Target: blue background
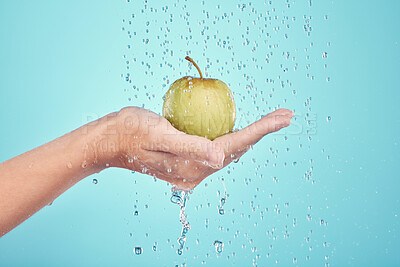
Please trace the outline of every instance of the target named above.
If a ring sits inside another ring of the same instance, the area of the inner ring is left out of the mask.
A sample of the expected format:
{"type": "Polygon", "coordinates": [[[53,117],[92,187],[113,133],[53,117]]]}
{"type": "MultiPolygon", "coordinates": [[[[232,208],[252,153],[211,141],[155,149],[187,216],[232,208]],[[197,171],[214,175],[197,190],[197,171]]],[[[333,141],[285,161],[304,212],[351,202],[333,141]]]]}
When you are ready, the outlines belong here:
{"type": "Polygon", "coordinates": [[[397,80],[400,66],[398,1],[373,2],[359,1],[280,1],[250,2],[222,1],[215,3],[177,0],[167,4],[163,1],[0,1],[0,161],[6,160],[58,137],[90,121],[128,105],[142,106],[160,113],[163,95],[173,81],[184,75],[198,75],[183,59],[186,54],[195,59],[206,76],[218,78],[229,84],[234,94],[238,110],[237,129],[282,106],[294,110],[297,115],[288,129],[266,137],[237,162],[206,179],[193,191],[186,209],[191,227],[182,257],[176,254],[177,240],[181,231],[178,206],[170,202],[170,185],[147,176],[123,170],[110,169],[83,180],[28,220],[0,239],[0,266],[217,266],[264,266],[268,264],[282,266],[400,266],[399,215],[399,193],[400,89],[397,80]],[[224,216],[218,215],[218,205],[224,191],[222,177],[228,193],[224,216]],[[223,253],[217,253],[213,244],[216,239],[224,242],[223,253]],[[136,245],[143,249],[142,255],[134,255],[136,245]]]}

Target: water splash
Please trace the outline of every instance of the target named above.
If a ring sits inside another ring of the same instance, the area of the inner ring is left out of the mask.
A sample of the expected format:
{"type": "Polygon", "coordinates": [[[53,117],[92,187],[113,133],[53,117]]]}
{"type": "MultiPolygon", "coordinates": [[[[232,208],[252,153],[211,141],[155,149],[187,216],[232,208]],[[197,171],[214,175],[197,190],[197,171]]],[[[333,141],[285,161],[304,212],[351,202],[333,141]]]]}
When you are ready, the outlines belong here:
{"type": "Polygon", "coordinates": [[[180,206],[180,221],[182,225],[182,231],[180,236],[177,240],[179,247],[177,251],[178,256],[179,254],[180,256],[183,252],[184,245],[186,241],[186,235],[188,231],[191,227],[187,219],[185,212],[186,203],[189,198],[189,193],[186,192],[181,190],[177,190],[173,188],[172,191],[171,202],[180,206]]]}

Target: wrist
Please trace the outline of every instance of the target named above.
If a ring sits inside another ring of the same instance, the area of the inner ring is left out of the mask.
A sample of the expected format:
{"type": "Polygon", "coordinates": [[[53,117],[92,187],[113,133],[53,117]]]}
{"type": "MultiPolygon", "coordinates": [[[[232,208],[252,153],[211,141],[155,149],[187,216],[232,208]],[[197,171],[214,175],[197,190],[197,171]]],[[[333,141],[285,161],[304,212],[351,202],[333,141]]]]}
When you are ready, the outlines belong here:
{"type": "Polygon", "coordinates": [[[133,159],[138,150],[140,137],[139,130],[140,118],[137,112],[139,108],[133,107],[127,107],[118,112],[111,113],[97,120],[84,125],[81,130],[84,136],[84,146],[88,147],[91,152],[92,156],[87,160],[89,164],[93,165],[94,171],[99,172],[105,168],[112,167],[133,168],[132,164],[128,164],[131,158],[133,159]]]}
{"type": "Polygon", "coordinates": [[[135,107],[126,107],[117,112],[111,113],[101,118],[93,123],[95,126],[92,132],[92,143],[95,149],[96,159],[96,164],[98,168],[118,167],[127,168],[133,164],[128,164],[137,152],[139,145],[140,134],[139,131],[140,117],[138,113],[139,108],[135,107]]]}
{"type": "Polygon", "coordinates": [[[136,166],[132,163],[133,157],[137,154],[139,147],[141,135],[139,132],[140,120],[139,112],[141,109],[137,107],[126,107],[117,112],[115,118],[116,130],[117,134],[116,137],[116,141],[118,149],[117,154],[113,161],[116,167],[119,167],[131,169],[136,166]]]}
{"type": "Polygon", "coordinates": [[[89,161],[93,166],[96,172],[98,172],[106,168],[111,167],[117,165],[120,152],[119,135],[118,126],[117,113],[111,113],[95,121],[91,122],[87,124],[82,127],[82,131],[86,137],[85,138],[84,146],[91,151],[92,156],[89,161]]]}

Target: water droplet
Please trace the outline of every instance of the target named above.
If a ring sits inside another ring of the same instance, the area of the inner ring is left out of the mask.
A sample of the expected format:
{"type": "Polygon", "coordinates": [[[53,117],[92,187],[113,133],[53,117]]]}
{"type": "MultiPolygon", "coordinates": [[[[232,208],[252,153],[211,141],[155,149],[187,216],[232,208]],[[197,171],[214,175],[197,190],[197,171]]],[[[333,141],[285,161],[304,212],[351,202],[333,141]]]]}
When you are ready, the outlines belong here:
{"type": "Polygon", "coordinates": [[[323,58],[327,58],[328,57],[328,53],[327,52],[323,52],[322,55],[323,58]]]}
{"type": "Polygon", "coordinates": [[[97,184],[98,182],[98,180],[96,179],[94,179],[92,180],[93,184],[97,184]]]}
{"type": "Polygon", "coordinates": [[[226,202],[227,197],[227,193],[224,180],[222,177],[222,181],[224,189],[224,195],[220,200],[220,204],[218,208],[218,212],[220,215],[224,215],[225,211],[223,208],[223,207],[226,202]]]}
{"type": "Polygon", "coordinates": [[[82,163],[81,167],[84,168],[86,168],[87,167],[87,163],[85,159],[82,163]]]}
{"type": "Polygon", "coordinates": [[[221,205],[221,206],[225,204],[226,200],[225,196],[224,198],[223,196],[220,201],[221,205]]]}
{"type": "Polygon", "coordinates": [[[331,121],[331,116],[327,116],[327,122],[331,121]]]}
{"type": "Polygon", "coordinates": [[[139,214],[138,210],[137,212],[136,210],[134,213],[135,216],[138,216],[139,214]]]}
{"type": "Polygon", "coordinates": [[[180,205],[180,204],[182,201],[182,200],[181,196],[177,194],[173,194],[171,197],[171,199],[170,199],[172,203],[180,205]]]}
{"type": "Polygon", "coordinates": [[[213,242],[214,247],[215,245],[216,251],[217,253],[221,253],[222,252],[224,247],[224,243],[220,241],[216,240],[213,242]]]}
{"type": "Polygon", "coordinates": [[[142,248],[137,246],[137,247],[134,248],[134,251],[136,255],[138,255],[142,254],[143,250],[142,248]]]}

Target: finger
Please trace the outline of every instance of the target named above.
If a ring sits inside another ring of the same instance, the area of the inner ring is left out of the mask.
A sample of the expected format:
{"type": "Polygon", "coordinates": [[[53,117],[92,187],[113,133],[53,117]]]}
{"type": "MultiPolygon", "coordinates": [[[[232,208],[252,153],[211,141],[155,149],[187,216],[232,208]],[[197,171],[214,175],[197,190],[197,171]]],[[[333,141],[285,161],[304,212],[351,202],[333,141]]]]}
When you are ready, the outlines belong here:
{"type": "Polygon", "coordinates": [[[280,130],[281,129],[290,125],[291,119],[294,115],[292,111],[285,109],[279,109],[267,115],[245,128],[237,132],[231,133],[218,138],[214,141],[224,147],[225,151],[228,155],[231,154],[236,154],[246,150],[252,145],[258,142],[262,137],[266,135],[280,130]]]}
{"type": "Polygon", "coordinates": [[[207,169],[208,170],[212,171],[210,174],[218,170],[203,165],[199,163],[192,160],[186,159],[171,153],[159,151],[146,151],[145,159],[146,158],[145,164],[147,168],[146,174],[154,176],[157,178],[167,181],[182,188],[193,188],[209,175],[205,175],[207,169]]]}
{"type": "Polygon", "coordinates": [[[214,168],[222,168],[225,155],[223,150],[220,145],[213,142],[203,137],[191,135],[186,134],[176,129],[171,125],[167,122],[171,126],[164,128],[159,128],[159,132],[157,133],[158,139],[161,145],[150,148],[150,150],[157,151],[172,153],[176,155],[187,159],[191,159],[198,162],[201,162],[214,168]]]}
{"type": "Polygon", "coordinates": [[[146,166],[148,170],[152,170],[153,172],[157,172],[175,178],[186,178],[190,179],[197,178],[199,170],[199,168],[209,168],[199,163],[189,159],[181,157],[172,153],[160,151],[154,151],[146,150],[146,152],[141,156],[146,159],[141,162],[146,166]]]}
{"type": "Polygon", "coordinates": [[[205,138],[197,136],[189,135],[177,131],[177,133],[164,136],[164,142],[169,148],[168,152],[173,153],[182,157],[202,162],[209,165],[214,168],[221,168],[225,156],[222,148],[219,147],[219,144],[216,144],[209,140],[205,138]]]}
{"type": "Polygon", "coordinates": [[[236,161],[234,162],[237,163],[241,156],[245,154],[250,148],[248,145],[247,147],[237,152],[233,153],[232,153],[228,151],[227,153],[230,153],[230,156],[226,156],[224,162],[224,166],[225,166],[229,165],[232,161],[236,161]]]}
{"type": "Polygon", "coordinates": [[[265,115],[264,117],[281,116],[289,116],[293,117],[294,115],[294,114],[291,110],[282,108],[265,115]]]}
{"type": "Polygon", "coordinates": [[[176,187],[177,190],[181,190],[188,191],[193,190],[202,180],[187,181],[184,179],[174,179],[170,177],[163,176],[161,173],[158,177],[156,174],[156,177],[165,181],[166,181],[175,187],[176,187]]]}

